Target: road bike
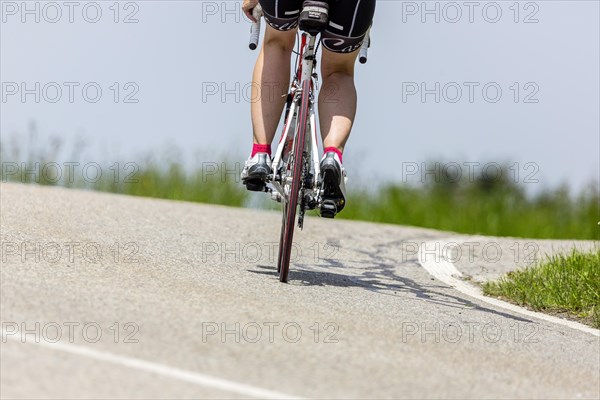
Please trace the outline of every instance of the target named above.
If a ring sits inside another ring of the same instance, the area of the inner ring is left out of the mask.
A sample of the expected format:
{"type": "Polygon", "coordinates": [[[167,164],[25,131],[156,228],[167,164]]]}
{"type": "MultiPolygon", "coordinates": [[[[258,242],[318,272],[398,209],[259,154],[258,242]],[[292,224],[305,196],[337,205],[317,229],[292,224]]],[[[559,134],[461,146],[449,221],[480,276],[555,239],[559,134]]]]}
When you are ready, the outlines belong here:
{"type": "MultiPolygon", "coordinates": [[[[303,8],[299,21],[299,38],[296,52],[296,68],[286,100],[283,131],[271,164],[273,173],[267,177],[267,185],[264,191],[271,194],[272,200],[282,203],[283,211],[277,265],[281,282],[287,282],[296,218],[299,229],[303,228],[305,214],[307,210],[319,209],[322,217],[333,218],[336,212],[336,204],[332,201],[323,199],[324,190],[318,154],[317,129],[314,107],[318,75],[316,70],[318,49],[321,41],[316,38],[328,22],[327,10],[312,6],[303,8]],[[305,15],[308,19],[302,20],[305,15]]],[[[257,47],[260,35],[262,11],[258,4],[252,13],[257,21],[252,24],[249,47],[254,51],[257,47]]],[[[359,52],[359,61],[364,64],[367,60],[367,56],[370,39],[368,31],[359,52]]]]}

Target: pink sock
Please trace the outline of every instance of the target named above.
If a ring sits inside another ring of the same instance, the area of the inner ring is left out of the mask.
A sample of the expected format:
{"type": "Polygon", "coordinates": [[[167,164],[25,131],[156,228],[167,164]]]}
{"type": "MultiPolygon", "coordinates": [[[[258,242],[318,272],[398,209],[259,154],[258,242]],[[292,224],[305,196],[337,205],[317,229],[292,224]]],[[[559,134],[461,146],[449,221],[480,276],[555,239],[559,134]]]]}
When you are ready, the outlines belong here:
{"type": "Polygon", "coordinates": [[[328,147],[324,149],[324,153],[331,152],[335,152],[338,156],[340,160],[341,163],[342,161],[342,152],[338,149],[335,147],[328,147]]]}
{"type": "Polygon", "coordinates": [[[257,153],[267,153],[270,157],[271,155],[271,145],[259,144],[253,144],[253,146],[251,156],[252,158],[257,153]]]}

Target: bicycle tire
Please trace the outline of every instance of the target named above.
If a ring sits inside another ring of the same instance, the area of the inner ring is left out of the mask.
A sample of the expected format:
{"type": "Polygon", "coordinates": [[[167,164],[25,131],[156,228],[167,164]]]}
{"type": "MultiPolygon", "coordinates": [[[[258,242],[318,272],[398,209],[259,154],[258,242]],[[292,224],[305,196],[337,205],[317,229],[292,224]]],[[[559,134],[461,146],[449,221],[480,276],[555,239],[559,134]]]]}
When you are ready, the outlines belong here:
{"type": "Polygon", "coordinates": [[[282,221],[280,233],[280,238],[278,251],[277,266],[277,273],[280,273],[281,269],[282,262],[283,248],[283,240],[285,233],[287,210],[286,204],[284,201],[283,206],[282,221]]]}
{"type": "Polygon", "coordinates": [[[300,188],[303,165],[303,154],[304,150],[306,133],[308,122],[310,92],[311,84],[311,80],[307,79],[302,83],[301,104],[298,113],[298,120],[296,140],[294,147],[294,157],[292,169],[292,184],[288,203],[283,209],[287,208],[284,234],[280,241],[281,258],[280,281],[284,283],[288,281],[289,264],[290,260],[295,223],[298,199],[300,188]]]}

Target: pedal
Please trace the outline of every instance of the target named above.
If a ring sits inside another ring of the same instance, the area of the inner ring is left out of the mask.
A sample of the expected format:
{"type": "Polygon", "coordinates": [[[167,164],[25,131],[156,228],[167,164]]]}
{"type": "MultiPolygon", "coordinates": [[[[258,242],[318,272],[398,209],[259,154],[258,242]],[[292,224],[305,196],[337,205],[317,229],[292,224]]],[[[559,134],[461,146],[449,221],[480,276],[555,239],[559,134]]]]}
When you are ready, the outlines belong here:
{"type": "Polygon", "coordinates": [[[334,201],[332,200],[324,200],[321,206],[320,213],[322,218],[334,218],[337,213],[337,207],[334,201]]]}
{"type": "Polygon", "coordinates": [[[266,186],[263,182],[259,181],[245,181],[244,184],[249,191],[262,192],[268,191],[266,186]]]}

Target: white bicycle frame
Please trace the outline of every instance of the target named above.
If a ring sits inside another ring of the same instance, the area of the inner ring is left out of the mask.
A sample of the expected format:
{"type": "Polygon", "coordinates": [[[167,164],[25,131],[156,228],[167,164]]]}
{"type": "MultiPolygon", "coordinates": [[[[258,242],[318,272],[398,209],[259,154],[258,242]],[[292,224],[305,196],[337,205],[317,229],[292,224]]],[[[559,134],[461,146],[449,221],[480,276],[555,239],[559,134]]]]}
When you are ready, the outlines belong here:
{"type": "MultiPolygon", "coordinates": [[[[300,144],[295,142],[298,127],[297,123],[298,117],[298,107],[301,101],[303,83],[307,80],[312,80],[311,87],[315,88],[315,82],[313,78],[313,71],[315,66],[316,56],[315,51],[316,37],[307,33],[301,33],[307,37],[304,49],[300,48],[302,72],[299,82],[293,80],[291,92],[293,97],[284,126],[284,131],[273,158],[272,167],[275,177],[283,165],[280,165],[282,161],[284,148],[290,140],[294,141],[292,148],[288,149],[290,156],[294,153],[293,149],[300,144]]],[[[313,187],[304,189],[313,189],[316,200],[321,198],[319,191],[320,165],[318,157],[318,147],[314,106],[313,92],[309,101],[309,117],[307,121],[308,127],[306,138],[305,149],[311,162],[311,172],[313,176],[313,187]]],[[[274,190],[270,193],[273,200],[280,201],[284,198],[287,203],[290,193],[292,176],[287,171],[283,170],[280,182],[274,179],[270,182],[274,190]]],[[[258,3],[253,11],[253,15],[256,20],[251,27],[249,48],[253,50],[257,48],[260,32],[262,12],[262,7],[258,3]]],[[[359,53],[359,59],[361,63],[365,63],[367,59],[367,53],[370,42],[368,31],[359,53]]],[[[302,162],[302,160],[294,160],[294,162],[302,162]]]]}
{"type": "MultiPolygon", "coordinates": [[[[294,140],[292,148],[288,148],[289,154],[292,156],[294,147],[303,144],[295,143],[297,137],[298,123],[298,109],[302,96],[302,84],[307,80],[313,80],[312,74],[314,66],[316,36],[306,34],[308,39],[305,46],[301,51],[303,58],[301,62],[302,68],[302,74],[300,80],[292,88],[292,100],[285,124],[285,128],[273,158],[272,169],[276,174],[281,168],[281,163],[283,156],[284,147],[289,144],[290,140],[294,140]]],[[[314,101],[311,97],[309,100],[309,114],[305,147],[312,165],[311,172],[315,178],[320,177],[320,166],[318,156],[318,147],[316,127],[316,120],[314,110],[314,101]]],[[[281,182],[273,181],[271,184],[278,194],[287,200],[289,195],[289,190],[291,186],[291,177],[284,169],[281,182]]],[[[318,192],[318,180],[313,178],[313,185],[312,189],[318,192]]],[[[276,194],[271,196],[277,201],[278,197],[276,194]]],[[[294,162],[302,162],[302,160],[294,160],[294,162]]]]}

